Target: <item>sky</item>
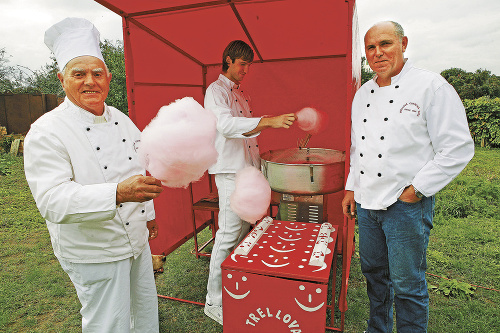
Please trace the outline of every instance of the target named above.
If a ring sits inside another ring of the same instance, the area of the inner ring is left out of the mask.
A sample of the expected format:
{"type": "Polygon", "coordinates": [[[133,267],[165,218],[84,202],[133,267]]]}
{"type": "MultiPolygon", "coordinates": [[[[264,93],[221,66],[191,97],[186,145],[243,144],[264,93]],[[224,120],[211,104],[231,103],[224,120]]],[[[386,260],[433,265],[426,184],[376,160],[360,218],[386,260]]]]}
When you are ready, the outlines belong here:
{"type": "MultiPolygon", "coordinates": [[[[385,20],[397,21],[402,25],[409,40],[408,48],[405,54],[418,67],[437,72],[454,67],[470,71],[485,69],[496,75],[500,75],[500,0],[483,0],[479,1],[461,0],[358,0],[356,4],[357,8],[361,47],[366,32],[374,23],[385,20]]],[[[0,49],[4,49],[8,56],[8,65],[37,70],[50,62],[50,52],[43,42],[44,32],[52,25],[67,17],[83,17],[93,22],[101,34],[101,40],[107,39],[112,40],[122,39],[121,17],[92,0],[0,0],[0,49]]]]}

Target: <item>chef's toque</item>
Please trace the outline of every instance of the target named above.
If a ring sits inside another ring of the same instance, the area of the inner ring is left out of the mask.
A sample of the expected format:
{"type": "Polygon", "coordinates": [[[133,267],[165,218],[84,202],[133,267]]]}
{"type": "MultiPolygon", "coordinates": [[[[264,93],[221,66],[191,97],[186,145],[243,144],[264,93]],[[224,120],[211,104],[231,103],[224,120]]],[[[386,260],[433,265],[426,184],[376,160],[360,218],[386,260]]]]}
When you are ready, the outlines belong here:
{"type": "Polygon", "coordinates": [[[54,54],[61,72],[68,62],[73,59],[80,56],[92,56],[104,61],[99,45],[100,36],[99,32],[91,22],[82,18],[67,18],[51,26],[45,33],[44,42],[54,54]]]}

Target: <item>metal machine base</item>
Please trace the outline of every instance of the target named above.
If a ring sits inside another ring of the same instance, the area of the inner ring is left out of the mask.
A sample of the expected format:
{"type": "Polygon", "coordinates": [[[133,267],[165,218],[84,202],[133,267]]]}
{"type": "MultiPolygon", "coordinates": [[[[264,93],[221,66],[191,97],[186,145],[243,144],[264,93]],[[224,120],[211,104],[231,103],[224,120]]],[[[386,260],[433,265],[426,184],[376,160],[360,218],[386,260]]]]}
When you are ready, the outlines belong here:
{"type": "Polygon", "coordinates": [[[319,223],[325,222],[327,219],[327,213],[326,209],[327,205],[327,195],[302,195],[280,194],[280,202],[278,212],[277,219],[285,221],[319,223]]]}

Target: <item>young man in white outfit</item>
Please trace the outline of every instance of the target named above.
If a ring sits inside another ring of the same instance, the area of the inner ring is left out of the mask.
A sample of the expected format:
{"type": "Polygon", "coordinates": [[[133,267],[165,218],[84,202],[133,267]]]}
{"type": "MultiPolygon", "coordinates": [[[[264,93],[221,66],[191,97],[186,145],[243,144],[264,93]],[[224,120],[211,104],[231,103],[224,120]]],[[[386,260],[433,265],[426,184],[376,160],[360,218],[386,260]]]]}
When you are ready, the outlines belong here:
{"type": "Polygon", "coordinates": [[[252,110],[250,106],[250,99],[241,87],[241,83],[248,72],[254,57],[253,51],[249,45],[242,41],[236,40],[229,43],[223,53],[222,59],[223,63],[222,71],[217,80],[210,85],[207,89],[204,102],[204,107],[214,113],[217,118],[217,133],[215,145],[219,155],[217,163],[209,168],[209,173],[214,174],[219,197],[219,206],[218,229],[211,257],[205,309],[205,314],[221,324],[223,323],[222,310],[222,287],[221,264],[239,242],[247,235],[250,225],[238,217],[230,208],[229,200],[234,189],[236,172],[247,166],[253,166],[260,169],[260,159],[259,150],[256,138],[262,130],[270,128],[283,128],[288,129],[296,119],[294,113],[284,114],[273,117],[252,117],[252,110]]]}

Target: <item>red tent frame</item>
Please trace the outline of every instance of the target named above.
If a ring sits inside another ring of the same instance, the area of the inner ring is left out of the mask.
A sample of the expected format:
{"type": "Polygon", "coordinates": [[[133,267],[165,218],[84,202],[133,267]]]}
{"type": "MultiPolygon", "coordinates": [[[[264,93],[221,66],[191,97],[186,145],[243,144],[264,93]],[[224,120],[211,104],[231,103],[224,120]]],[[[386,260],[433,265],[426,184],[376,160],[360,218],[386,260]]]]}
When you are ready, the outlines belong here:
{"type": "MultiPolygon", "coordinates": [[[[94,0],[122,17],[129,112],[130,117],[142,131],[161,107],[185,96],[193,96],[201,105],[207,86],[216,79],[221,70],[221,54],[228,41],[242,39],[252,46],[256,55],[249,75],[242,86],[250,91],[255,115],[275,115],[287,112],[295,112],[306,106],[313,106],[329,114],[328,130],[310,138],[309,147],[331,148],[348,152],[350,147],[350,105],[360,80],[355,0],[171,0],[167,1],[149,0],[94,0]]],[[[156,219],[160,228],[159,237],[150,243],[153,253],[169,254],[208,225],[213,217],[206,211],[192,211],[192,203],[207,195],[211,184],[205,179],[192,185],[192,189],[166,189],[155,201],[156,219]]],[[[338,303],[342,316],[341,330],[343,327],[343,314],[347,309],[346,296],[354,234],[354,221],[343,218],[340,203],[344,193],[329,194],[328,203],[329,222],[337,226],[339,233],[339,252],[343,254],[342,285],[338,303]]],[[[294,147],[304,133],[295,127],[288,130],[264,131],[259,138],[261,153],[268,150],[294,147]]],[[[346,159],[346,176],[350,162],[346,159]]]]}

